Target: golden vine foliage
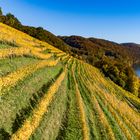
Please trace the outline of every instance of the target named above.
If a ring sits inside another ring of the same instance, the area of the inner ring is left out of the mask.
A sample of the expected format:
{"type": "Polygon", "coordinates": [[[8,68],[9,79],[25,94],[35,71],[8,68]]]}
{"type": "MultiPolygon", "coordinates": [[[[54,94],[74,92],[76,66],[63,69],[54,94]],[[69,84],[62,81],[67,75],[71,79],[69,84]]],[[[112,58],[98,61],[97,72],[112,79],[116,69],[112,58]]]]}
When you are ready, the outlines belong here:
{"type": "Polygon", "coordinates": [[[46,49],[49,49],[53,51],[54,52],[59,52],[61,53],[62,51],[45,42],[43,42],[32,37],[28,35],[27,34],[17,30],[13,28],[2,23],[0,23],[1,34],[0,35],[0,40],[5,41],[6,39],[6,41],[14,43],[21,47],[29,48],[29,49],[38,51],[42,51],[46,49]],[[44,47],[39,47],[42,46],[44,47]]]}
{"type": "Polygon", "coordinates": [[[17,56],[21,56],[30,54],[30,49],[24,48],[11,48],[7,49],[0,49],[0,59],[1,59],[15,55],[17,56]]]}

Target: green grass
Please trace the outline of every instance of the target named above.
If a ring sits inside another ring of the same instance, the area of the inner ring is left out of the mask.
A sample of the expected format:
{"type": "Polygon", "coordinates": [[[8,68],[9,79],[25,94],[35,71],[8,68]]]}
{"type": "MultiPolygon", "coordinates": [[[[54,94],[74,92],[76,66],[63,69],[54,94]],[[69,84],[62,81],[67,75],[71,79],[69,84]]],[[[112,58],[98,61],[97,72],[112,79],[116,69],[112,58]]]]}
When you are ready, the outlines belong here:
{"type": "Polygon", "coordinates": [[[80,120],[79,113],[77,105],[75,86],[73,76],[72,77],[71,72],[72,62],[68,67],[68,77],[67,88],[68,86],[67,94],[68,98],[67,99],[67,108],[65,114],[64,120],[63,121],[62,128],[60,130],[59,134],[57,138],[57,140],[63,140],[63,139],[67,140],[76,139],[80,139],[78,140],[82,139],[82,126],[80,120]]]}
{"type": "Polygon", "coordinates": [[[59,130],[62,124],[61,124],[64,117],[64,114],[66,110],[67,96],[67,85],[66,87],[67,81],[67,77],[65,77],[64,81],[63,81],[61,86],[60,86],[58,91],[55,95],[48,109],[48,112],[44,114],[44,115],[41,121],[39,126],[38,127],[35,131],[30,138],[31,140],[40,139],[44,139],[55,140],[59,133],[59,130]]]}
{"type": "Polygon", "coordinates": [[[52,67],[48,67],[41,69],[38,70],[34,73],[25,78],[24,81],[22,81],[18,82],[16,86],[12,88],[9,91],[8,90],[6,95],[1,97],[0,108],[1,111],[0,112],[1,113],[0,118],[0,128],[4,128],[7,132],[12,133],[12,124],[15,119],[17,113],[23,108],[27,107],[29,103],[30,99],[44,84],[49,82],[54,77],[55,77],[60,70],[62,66],[61,64],[56,65],[58,66],[52,67]]]}
{"type": "Polygon", "coordinates": [[[18,47],[14,42],[12,43],[13,42],[1,41],[0,39],[0,49],[6,49],[14,47],[18,47]]]}
{"type": "Polygon", "coordinates": [[[0,60],[0,76],[5,76],[10,73],[15,71],[22,67],[27,65],[31,65],[35,63],[35,62],[39,62],[39,60],[37,59],[32,58],[28,57],[17,57],[10,59],[8,58],[0,60]]]}
{"type": "MultiPolygon", "coordinates": [[[[25,121],[32,120],[34,123],[33,119],[37,120],[39,118],[39,125],[36,124],[34,132],[31,134],[29,133],[30,140],[83,140],[83,138],[87,138],[86,140],[131,140],[140,140],[140,99],[127,92],[107,78],[96,68],[74,58],[73,57],[69,63],[69,57],[62,61],[63,57],[67,54],[60,56],[59,62],[56,66],[40,68],[21,79],[16,82],[15,85],[7,87],[1,86],[3,81],[1,79],[9,74],[14,72],[22,68],[45,60],[36,57],[31,54],[21,56],[17,56],[12,54],[12,55],[5,59],[1,58],[0,61],[0,128],[0,140],[10,140],[10,137],[18,131],[22,130],[23,124],[27,128],[25,121]],[[47,92],[49,88],[52,89],[48,91],[55,90],[50,88],[64,71],[66,67],[66,75],[58,90],[51,99],[46,111],[44,108],[40,118],[38,113],[37,117],[32,118],[41,102],[48,93],[50,98],[52,96],[47,92]]],[[[34,47],[41,48],[45,47],[36,40],[21,35],[20,42],[28,42],[23,45],[30,45],[31,42],[34,43],[34,47]]],[[[0,41],[0,49],[9,49],[15,47],[20,47],[15,42],[20,40],[12,40],[11,42],[5,41],[7,40],[0,41]]],[[[47,49],[39,53],[46,54],[51,53],[52,57],[47,60],[54,60],[58,59],[57,53],[52,53],[50,49],[47,49]]],[[[30,124],[29,129],[35,124],[30,124]]],[[[6,27],[5,31],[10,32],[6,27]]]]}
{"type": "MultiPolygon", "coordinates": [[[[32,116],[33,110],[37,107],[39,102],[52,84],[57,78],[62,71],[65,65],[67,69],[67,75],[58,90],[49,106],[48,110],[43,116],[41,120],[39,125],[34,132],[30,137],[30,140],[36,140],[40,139],[51,140],[83,140],[83,131],[80,113],[79,108],[77,103],[76,90],[76,86],[74,82],[74,76],[78,85],[78,88],[80,92],[84,106],[84,110],[86,117],[87,126],[89,130],[89,135],[91,140],[94,139],[108,140],[110,138],[108,132],[102,123],[99,112],[92,98],[93,97],[95,98],[111,129],[114,134],[114,138],[117,140],[127,140],[126,132],[125,129],[128,130],[132,140],[138,139],[133,131],[135,128],[138,133],[139,129],[134,124],[134,123],[130,121],[130,125],[126,122],[125,118],[111,103],[106,101],[105,94],[109,94],[111,96],[115,96],[117,100],[127,102],[128,106],[133,106],[135,114],[139,106],[139,99],[135,99],[127,92],[123,90],[117,86],[108,79],[104,78],[103,76],[97,69],[90,67],[86,64],[74,59],[68,63],[68,59],[63,60],[65,61],[60,61],[60,63],[53,67],[47,67],[39,69],[26,77],[22,80],[17,82],[15,86],[10,88],[9,90],[5,90],[6,94],[1,97],[0,104],[0,136],[6,138],[6,135],[11,135],[21,128],[24,121],[32,116]],[[122,127],[118,122],[119,120],[122,124],[124,129],[122,127]],[[134,128],[132,130],[131,124],[134,128]],[[74,75],[73,74],[73,67],[74,69],[74,75]],[[118,120],[116,118],[117,115],[118,120]],[[110,107],[112,110],[111,112],[110,107]]],[[[42,61],[37,59],[25,57],[16,57],[11,59],[3,59],[0,63],[0,67],[3,72],[3,76],[16,70],[26,65],[30,65],[37,61],[42,61]]],[[[53,56],[50,60],[56,60],[53,56]]]]}

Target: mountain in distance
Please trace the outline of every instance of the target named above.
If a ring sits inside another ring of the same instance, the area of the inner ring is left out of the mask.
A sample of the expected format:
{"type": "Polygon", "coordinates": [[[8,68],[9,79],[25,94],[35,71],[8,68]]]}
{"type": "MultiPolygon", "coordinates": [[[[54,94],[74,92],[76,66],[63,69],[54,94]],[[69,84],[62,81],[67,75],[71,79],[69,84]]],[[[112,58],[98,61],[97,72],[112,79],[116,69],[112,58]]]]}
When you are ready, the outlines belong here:
{"type": "Polygon", "coordinates": [[[132,43],[122,43],[121,45],[123,46],[128,50],[129,54],[133,56],[133,60],[135,61],[134,66],[136,64],[140,64],[140,44],[132,43]]]}
{"type": "Polygon", "coordinates": [[[126,46],[131,47],[140,47],[140,44],[132,43],[121,43],[121,45],[125,46],[128,47],[126,46]]]}

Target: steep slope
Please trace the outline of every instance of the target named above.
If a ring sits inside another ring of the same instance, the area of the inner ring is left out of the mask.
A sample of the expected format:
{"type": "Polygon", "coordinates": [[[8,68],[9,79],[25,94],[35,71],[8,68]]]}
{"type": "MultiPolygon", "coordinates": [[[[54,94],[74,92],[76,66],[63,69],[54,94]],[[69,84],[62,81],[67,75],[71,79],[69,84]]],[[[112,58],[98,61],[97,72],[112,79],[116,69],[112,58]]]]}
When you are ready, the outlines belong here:
{"type": "Polygon", "coordinates": [[[62,50],[66,52],[69,52],[69,47],[71,46],[69,46],[60,39],[57,37],[52,33],[46,30],[41,27],[35,27],[22,25],[22,24],[15,16],[10,13],[6,14],[8,15],[0,15],[0,22],[1,22],[12,27],[21,31],[28,34],[29,35],[38,39],[42,41],[44,41],[62,50]]]}
{"type": "Polygon", "coordinates": [[[104,77],[98,69],[84,62],[74,58],[48,44],[35,39],[25,34],[3,24],[0,24],[1,29],[0,32],[0,39],[2,43],[0,46],[0,87],[0,139],[4,140],[8,139],[15,140],[79,140],[107,139],[116,140],[122,139],[123,140],[140,140],[140,99],[116,85],[110,80],[104,77]]]}
{"type": "Polygon", "coordinates": [[[73,52],[73,56],[78,57],[76,58],[81,59],[86,62],[98,68],[103,72],[106,77],[108,77],[114,82],[118,85],[122,87],[126,90],[131,92],[137,96],[140,95],[139,88],[139,81],[134,71],[133,66],[135,64],[136,60],[140,60],[138,53],[139,54],[140,54],[140,50],[137,50],[137,56],[135,55],[136,53],[131,52],[132,48],[131,50],[119,44],[109,41],[101,39],[91,38],[86,38],[78,36],[60,36],[60,38],[68,44],[73,47],[71,50],[73,52]]]}

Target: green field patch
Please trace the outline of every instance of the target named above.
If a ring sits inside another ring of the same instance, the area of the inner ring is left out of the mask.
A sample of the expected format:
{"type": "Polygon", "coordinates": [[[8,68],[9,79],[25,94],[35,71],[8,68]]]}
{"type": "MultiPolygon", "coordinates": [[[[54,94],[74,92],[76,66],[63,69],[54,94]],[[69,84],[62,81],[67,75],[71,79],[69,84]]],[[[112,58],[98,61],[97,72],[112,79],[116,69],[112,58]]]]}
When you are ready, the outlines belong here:
{"type": "Polygon", "coordinates": [[[56,66],[54,67],[46,67],[42,69],[37,70],[37,71],[30,75],[25,78],[24,81],[22,81],[18,82],[16,86],[10,89],[5,95],[1,97],[0,108],[0,128],[3,128],[8,132],[12,133],[12,124],[13,124],[17,114],[19,113],[20,116],[20,112],[19,111],[25,108],[30,104],[30,100],[33,96],[33,94],[35,94],[42,88],[44,84],[46,84],[50,81],[58,74],[62,67],[61,63],[56,66]]]}
{"type": "Polygon", "coordinates": [[[71,68],[72,64],[71,66],[72,63],[71,63],[68,68],[69,69],[68,76],[68,84],[67,82],[68,92],[67,91],[68,96],[67,107],[65,114],[65,117],[63,121],[63,125],[61,129],[60,128],[59,137],[58,135],[57,140],[63,140],[63,139],[67,140],[76,139],[81,140],[83,136],[82,131],[82,126],[79,114],[79,110],[77,106],[76,91],[74,81],[72,74],[71,68]]]}
{"type": "Polygon", "coordinates": [[[6,49],[14,47],[20,47],[14,42],[2,41],[0,39],[0,49],[6,49]]]}
{"type": "Polygon", "coordinates": [[[37,59],[32,58],[28,57],[17,57],[10,59],[8,58],[0,60],[0,76],[5,76],[11,73],[12,72],[13,72],[19,69],[20,68],[21,68],[27,65],[31,65],[37,62],[39,62],[39,60],[37,59]]]}
{"type": "Polygon", "coordinates": [[[61,125],[64,115],[64,114],[66,110],[67,94],[67,85],[66,87],[67,81],[67,77],[65,77],[65,78],[58,90],[58,91],[53,98],[53,99],[49,107],[47,112],[44,115],[41,121],[39,126],[38,127],[35,131],[30,138],[31,140],[40,139],[44,139],[55,140],[59,132],[60,127],[62,127],[61,125]]]}

